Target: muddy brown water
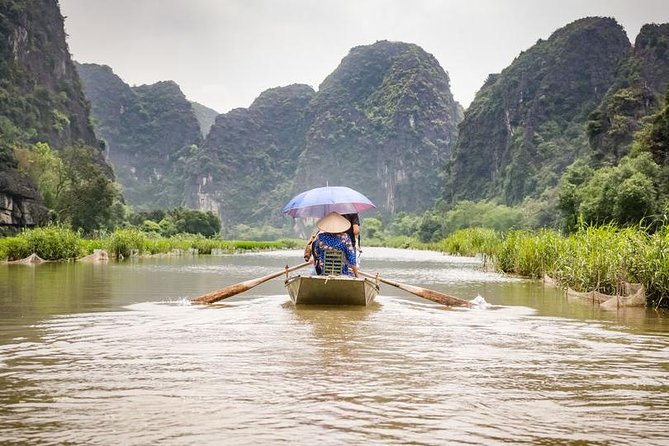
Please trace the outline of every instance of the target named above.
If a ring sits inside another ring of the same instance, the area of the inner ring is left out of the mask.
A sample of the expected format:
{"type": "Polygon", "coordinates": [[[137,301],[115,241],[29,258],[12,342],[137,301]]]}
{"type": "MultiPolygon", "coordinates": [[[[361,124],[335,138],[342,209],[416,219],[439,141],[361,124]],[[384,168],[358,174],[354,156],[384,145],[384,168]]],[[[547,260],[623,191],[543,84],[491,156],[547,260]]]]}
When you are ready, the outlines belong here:
{"type": "Polygon", "coordinates": [[[382,284],[377,303],[369,308],[298,307],[291,305],[279,278],[211,307],[191,306],[187,298],[302,262],[299,250],[222,256],[152,258],[119,263],[53,263],[36,266],[0,265],[0,444],[143,445],[372,444],[433,445],[456,444],[520,444],[669,445],[669,314],[639,308],[609,313],[587,304],[568,301],[560,292],[535,282],[483,272],[477,259],[452,257],[430,252],[367,248],[361,268],[400,282],[431,288],[468,299],[483,296],[490,305],[484,309],[448,309],[382,284]]]}

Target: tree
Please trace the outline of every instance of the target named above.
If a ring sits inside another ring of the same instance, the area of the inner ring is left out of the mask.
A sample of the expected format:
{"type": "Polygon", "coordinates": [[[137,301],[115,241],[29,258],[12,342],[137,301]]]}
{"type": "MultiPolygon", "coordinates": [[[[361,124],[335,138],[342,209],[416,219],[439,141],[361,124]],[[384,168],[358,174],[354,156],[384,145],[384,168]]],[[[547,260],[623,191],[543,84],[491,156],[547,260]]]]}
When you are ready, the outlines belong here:
{"type": "Polygon", "coordinates": [[[176,208],[168,213],[174,222],[178,232],[183,232],[203,235],[209,237],[219,234],[221,229],[221,223],[219,217],[211,212],[206,212],[182,208],[176,208]]]}
{"type": "Polygon", "coordinates": [[[53,151],[47,143],[37,143],[32,147],[14,147],[14,154],[17,161],[19,170],[33,179],[37,186],[39,191],[43,198],[47,207],[53,209],[61,193],[66,186],[67,180],[67,175],[65,165],[63,161],[54,150],[53,151]]]}
{"type": "Polygon", "coordinates": [[[638,172],[622,182],[617,192],[613,208],[613,217],[621,224],[634,224],[639,222],[646,217],[655,214],[657,208],[656,191],[654,186],[652,180],[642,173],[638,172]]]}
{"type": "Polygon", "coordinates": [[[99,166],[95,161],[93,149],[85,146],[72,146],[64,149],[61,156],[64,161],[66,181],[65,186],[56,199],[55,208],[59,220],[70,223],[74,228],[80,228],[87,232],[110,226],[112,215],[113,205],[120,200],[120,194],[114,183],[102,172],[99,166]]]}

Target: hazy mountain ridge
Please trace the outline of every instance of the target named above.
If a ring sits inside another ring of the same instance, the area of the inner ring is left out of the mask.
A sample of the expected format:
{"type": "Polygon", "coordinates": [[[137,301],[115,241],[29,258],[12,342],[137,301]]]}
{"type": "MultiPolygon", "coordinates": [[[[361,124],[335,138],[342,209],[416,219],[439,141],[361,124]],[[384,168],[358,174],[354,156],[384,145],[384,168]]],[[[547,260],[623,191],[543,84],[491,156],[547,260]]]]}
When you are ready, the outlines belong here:
{"type": "Polygon", "coordinates": [[[173,177],[178,152],[186,146],[201,144],[202,140],[200,125],[191,104],[185,97],[178,85],[170,80],[149,85],[131,87],[121,80],[109,67],[93,64],[80,64],[78,67],[86,94],[91,103],[92,114],[95,119],[97,132],[106,143],[108,157],[114,168],[128,203],[144,208],[169,207],[181,205],[186,201],[182,179],[173,177]]]}
{"type": "Polygon", "coordinates": [[[216,212],[228,227],[238,224],[263,223],[286,224],[279,210],[292,195],[304,189],[327,185],[346,185],[359,189],[379,205],[379,210],[386,214],[402,211],[423,211],[432,206],[441,189],[440,172],[450,155],[450,150],[457,136],[457,124],[462,118],[462,109],[454,100],[450,91],[448,76],[433,57],[415,45],[386,41],[354,48],[337,69],[322,83],[317,92],[307,85],[294,85],[266,90],[246,109],[240,108],[218,116],[201,148],[193,150],[182,157],[184,169],[182,175],[188,179],[187,205],[216,212]]]}

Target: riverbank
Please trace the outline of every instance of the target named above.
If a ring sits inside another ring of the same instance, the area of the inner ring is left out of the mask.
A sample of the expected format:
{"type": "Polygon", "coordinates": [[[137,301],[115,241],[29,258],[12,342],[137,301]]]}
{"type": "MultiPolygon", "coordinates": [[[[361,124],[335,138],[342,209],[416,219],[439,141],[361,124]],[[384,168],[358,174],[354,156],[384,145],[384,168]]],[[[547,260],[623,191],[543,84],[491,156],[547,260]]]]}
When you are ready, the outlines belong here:
{"type": "Polygon", "coordinates": [[[92,239],[85,239],[78,233],[64,226],[50,226],[25,231],[14,237],[0,238],[0,261],[14,261],[24,259],[34,254],[44,260],[62,261],[80,259],[100,251],[106,251],[112,258],[121,259],[133,256],[164,254],[176,254],[191,253],[206,254],[264,250],[291,249],[301,246],[301,241],[295,240],[261,241],[225,240],[204,237],[199,235],[183,234],[167,238],[143,232],[136,229],[120,229],[100,238],[92,239]]]}
{"type": "Polygon", "coordinates": [[[464,255],[483,255],[485,262],[492,264],[498,271],[530,278],[542,279],[546,276],[553,278],[558,287],[580,293],[599,293],[610,296],[626,296],[630,284],[641,284],[645,291],[646,305],[650,307],[669,307],[669,262],[665,254],[669,251],[669,228],[665,227],[651,235],[641,228],[620,228],[610,224],[597,227],[583,227],[566,237],[554,230],[523,231],[512,231],[502,234],[487,229],[473,228],[455,232],[439,244],[441,251],[464,255]]]}
{"type": "MultiPolygon", "coordinates": [[[[641,284],[646,297],[646,306],[669,307],[669,262],[666,257],[669,247],[669,227],[648,235],[642,228],[618,228],[613,225],[596,227],[584,227],[567,236],[553,230],[544,229],[536,231],[517,230],[501,234],[491,229],[471,228],[457,231],[438,243],[425,244],[409,239],[395,240],[385,246],[439,251],[462,256],[482,256],[485,268],[523,277],[539,279],[550,276],[560,288],[577,293],[598,293],[610,296],[626,296],[630,284],[641,284]]],[[[34,254],[45,260],[70,260],[82,258],[103,250],[112,258],[121,259],[133,256],[165,254],[193,254],[232,253],[242,251],[292,249],[304,247],[302,240],[252,241],[223,240],[188,234],[167,238],[133,229],[120,229],[98,239],[83,239],[80,234],[62,226],[50,226],[25,231],[17,236],[0,239],[0,260],[9,261],[24,259],[34,254]]]]}

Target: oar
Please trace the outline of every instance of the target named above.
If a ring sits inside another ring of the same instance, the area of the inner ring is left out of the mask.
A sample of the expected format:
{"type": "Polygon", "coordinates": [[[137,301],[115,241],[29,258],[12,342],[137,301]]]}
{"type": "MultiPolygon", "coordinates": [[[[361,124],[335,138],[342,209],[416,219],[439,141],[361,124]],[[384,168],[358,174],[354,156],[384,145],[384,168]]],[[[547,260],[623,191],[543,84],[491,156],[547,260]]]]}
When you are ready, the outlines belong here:
{"type": "Polygon", "coordinates": [[[203,295],[191,300],[191,303],[196,304],[210,304],[246,291],[254,287],[279,276],[291,272],[309,265],[311,265],[311,262],[306,262],[299,265],[291,267],[287,267],[278,272],[261,277],[234,284],[222,289],[203,295]]]}
{"type": "Polygon", "coordinates": [[[474,307],[474,304],[467,300],[452,296],[433,290],[388,280],[376,275],[369,274],[361,271],[357,271],[361,275],[373,279],[377,279],[381,282],[398,288],[418,296],[446,306],[455,306],[474,307]]]}

